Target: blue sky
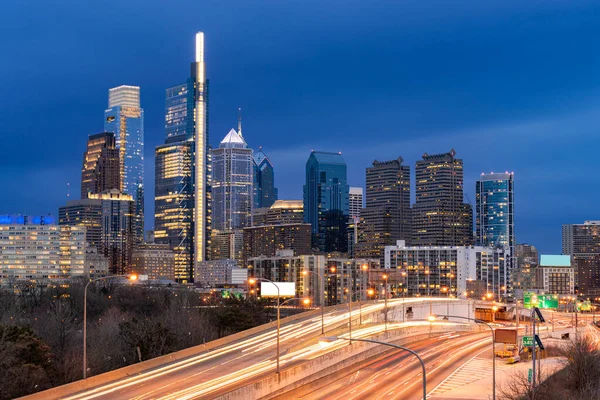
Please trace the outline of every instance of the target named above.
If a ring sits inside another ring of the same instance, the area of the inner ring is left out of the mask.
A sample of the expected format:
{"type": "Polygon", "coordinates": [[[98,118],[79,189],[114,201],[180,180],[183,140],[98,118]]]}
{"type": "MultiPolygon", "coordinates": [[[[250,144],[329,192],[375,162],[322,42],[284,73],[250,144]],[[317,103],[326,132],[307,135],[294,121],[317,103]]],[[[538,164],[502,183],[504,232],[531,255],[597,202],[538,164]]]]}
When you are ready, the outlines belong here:
{"type": "MultiPolygon", "coordinates": [[[[236,123],[238,106],[243,108],[245,137],[252,147],[262,146],[275,165],[280,198],[301,198],[305,162],[311,149],[341,151],[348,165],[350,185],[364,186],[364,170],[373,161],[403,157],[412,167],[424,152],[435,153],[455,149],[464,162],[466,192],[473,202],[475,181],[481,172],[515,171],[516,241],[533,243],[545,252],[560,252],[561,224],[599,218],[596,199],[600,196],[598,150],[600,143],[600,52],[596,51],[600,28],[600,4],[586,1],[332,1],[293,0],[231,1],[53,1],[32,1],[4,4],[0,40],[3,58],[0,64],[0,188],[0,213],[57,214],[57,208],[66,202],[67,182],[71,183],[72,198],[78,195],[82,156],[88,134],[102,131],[108,88],[123,84],[141,85],[146,129],[146,211],[153,211],[154,147],[163,142],[164,88],[185,81],[193,55],[194,32],[202,30],[206,36],[207,75],[211,81],[210,116],[211,143],[216,144],[236,123]]],[[[152,227],[152,212],[147,214],[148,228],[152,227]]]]}

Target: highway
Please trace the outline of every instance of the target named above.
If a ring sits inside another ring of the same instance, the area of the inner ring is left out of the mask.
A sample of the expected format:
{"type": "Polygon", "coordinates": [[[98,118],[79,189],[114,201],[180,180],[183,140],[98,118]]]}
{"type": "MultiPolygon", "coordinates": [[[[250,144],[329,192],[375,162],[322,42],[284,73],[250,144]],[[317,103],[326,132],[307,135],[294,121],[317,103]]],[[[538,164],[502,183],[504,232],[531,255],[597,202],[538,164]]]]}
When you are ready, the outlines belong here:
{"type": "MultiPolygon", "coordinates": [[[[338,380],[298,398],[309,400],[326,399],[339,400],[368,399],[422,399],[422,380],[420,363],[413,355],[401,350],[392,350],[385,355],[355,367],[361,369],[352,371],[338,380]]],[[[405,345],[417,352],[423,359],[426,364],[428,391],[430,391],[464,363],[490,348],[491,338],[489,332],[477,333],[469,333],[454,332],[405,345]]],[[[286,395],[278,397],[281,400],[285,399],[286,395]]],[[[491,374],[491,370],[480,372],[491,374]]],[[[491,350],[487,356],[491,359],[491,350]]]]}
{"type": "MultiPolygon", "coordinates": [[[[175,362],[155,368],[63,398],[71,400],[92,399],[150,399],[177,400],[212,397],[225,389],[229,391],[245,383],[275,372],[275,353],[276,331],[272,329],[266,332],[175,362]]],[[[324,349],[317,341],[321,334],[321,320],[319,314],[287,324],[281,324],[281,368],[319,356],[333,348],[324,349]]],[[[326,312],[326,329],[333,329],[348,320],[347,308],[326,312]]],[[[383,330],[381,325],[360,329],[355,328],[355,337],[367,337],[383,330]]],[[[379,302],[363,305],[362,312],[367,313],[383,309],[384,304],[379,302]]],[[[400,299],[389,300],[389,307],[400,304],[400,299]]],[[[423,302],[423,299],[405,299],[406,303],[423,302]]],[[[399,328],[401,324],[388,324],[390,329],[399,328]]],[[[428,324],[425,322],[415,322],[410,325],[428,324]]],[[[353,309],[353,316],[358,316],[358,312],[353,309]]]]}

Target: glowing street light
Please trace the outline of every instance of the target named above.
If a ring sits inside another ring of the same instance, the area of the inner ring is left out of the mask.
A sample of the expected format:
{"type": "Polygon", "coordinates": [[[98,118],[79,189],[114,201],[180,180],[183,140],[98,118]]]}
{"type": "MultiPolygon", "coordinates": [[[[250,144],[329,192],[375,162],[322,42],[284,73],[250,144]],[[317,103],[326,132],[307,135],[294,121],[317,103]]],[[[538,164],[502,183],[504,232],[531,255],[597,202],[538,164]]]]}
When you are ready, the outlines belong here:
{"type": "Polygon", "coordinates": [[[134,274],[127,274],[125,275],[114,275],[103,277],[97,278],[89,281],[84,288],[84,307],[83,330],[83,379],[87,379],[87,290],[89,285],[93,282],[102,280],[106,280],[116,278],[126,278],[132,281],[138,280],[138,275],[134,274]]]}

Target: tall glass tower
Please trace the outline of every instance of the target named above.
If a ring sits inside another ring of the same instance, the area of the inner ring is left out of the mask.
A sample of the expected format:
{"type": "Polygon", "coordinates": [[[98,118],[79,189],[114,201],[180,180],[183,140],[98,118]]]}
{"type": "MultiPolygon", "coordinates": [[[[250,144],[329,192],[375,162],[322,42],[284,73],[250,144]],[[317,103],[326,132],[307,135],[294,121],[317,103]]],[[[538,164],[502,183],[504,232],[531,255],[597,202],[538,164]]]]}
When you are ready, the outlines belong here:
{"type": "Polygon", "coordinates": [[[219,148],[211,150],[212,166],[212,188],[213,210],[212,226],[214,231],[226,232],[251,226],[251,222],[253,199],[253,170],[254,166],[252,149],[249,149],[243,137],[232,128],[220,143],[219,148]]]}
{"type": "Polygon", "coordinates": [[[513,173],[500,173],[482,174],[480,178],[476,183],[476,232],[478,244],[486,246],[500,246],[505,248],[510,254],[510,263],[506,263],[511,267],[517,266],[514,260],[516,256],[515,249],[514,216],[514,177],[513,173]]]}
{"type": "Polygon", "coordinates": [[[115,133],[120,157],[120,166],[121,188],[122,192],[133,196],[135,206],[134,231],[134,239],[136,243],[142,243],[144,236],[144,192],[143,188],[144,182],[144,111],[140,105],[140,87],[124,85],[109,90],[108,108],[104,113],[104,131],[115,133]]]}
{"type": "Polygon", "coordinates": [[[269,158],[266,156],[261,147],[259,147],[259,151],[253,156],[254,178],[254,208],[263,208],[270,207],[278,198],[278,192],[274,185],[274,167],[269,158]]]}
{"type": "Polygon", "coordinates": [[[165,94],[165,144],[155,147],[155,242],[170,245],[175,252],[175,275],[178,282],[193,282],[195,267],[198,262],[205,260],[207,247],[210,242],[211,216],[210,160],[208,150],[208,81],[205,77],[203,32],[198,32],[195,38],[196,58],[192,63],[190,77],[183,83],[167,88],[165,94]]]}
{"type": "Polygon", "coordinates": [[[304,221],[311,224],[313,246],[324,252],[346,252],[348,248],[347,239],[347,226],[349,211],[349,187],[347,183],[347,167],[341,153],[333,153],[312,151],[306,164],[306,183],[304,187],[304,221]]]}

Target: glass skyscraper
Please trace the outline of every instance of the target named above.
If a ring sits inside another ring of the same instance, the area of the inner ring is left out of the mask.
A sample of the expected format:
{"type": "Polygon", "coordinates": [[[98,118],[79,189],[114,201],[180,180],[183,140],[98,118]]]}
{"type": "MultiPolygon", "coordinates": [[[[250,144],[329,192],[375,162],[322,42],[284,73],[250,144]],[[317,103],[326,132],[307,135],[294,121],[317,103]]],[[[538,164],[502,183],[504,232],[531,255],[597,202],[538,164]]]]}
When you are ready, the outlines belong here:
{"type": "Polygon", "coordinates": [[[347,252],[347,226],[349,211],[349,187],[347,183],[347,167],[341,153],[335,153],[312,151],[306,164],[306,183],[304,187],[304,221],[310,223],[313,240],[313,246],[324,252],[347,252]]]}
{"type": "Polygon", "coordinates": [[[219,148],[211,150],[212,162],[212,186],[213,212],[212,225],[214,231],[227,232],[251,226],[253,195],[253,170],[254,166],[252,149],[249,149],[243,137],[232,128],[220,143],[219,148]]]}
{"type": "Polygon", "coordinates": [[[120,165],[121,191],[132,196],[135,204],[134,239],[137,243],[142,243],[144,235],[144,112],[140,105],[140,87],[123,85],[109,90],[109,97],[108,108],[104,113],[104,131],[115,133],[120,159],[120,165]]]}
{"type": "Polygon", "coordinates": [[[254,169],[254,208],[261,208],[270,207],[278,198],[278,192],[274,185],[274,167],[270,160],[262,150],[262,147],[259,147],[259,151],[255,154],[253,159],[254,169]]]}
{"type": "Polygon", "coordinates": [[[155,148],[155,243],[169,244],[175,252],[175,277],[178,282],[193,282],[195,265],[206,258],[206,249],[210,242],[211,216],[211,190],[210,186],[211,168],[208,150],[208,82],[205,78],[204,51],[204,34],[200,31],[196,36],[196,59],[191,64],[191,75],[185,82],[166,89],[165,96],[165,143],[155,148]],[[203,172],[198,176],[198,169],[203,172]],[[198,209],[199,215],[195,214],[198,209]]]}
{"type": "Polygon", "coordinates": [[[510,256],[509,268],[517,265],[514,261],[516,256],[515,249],[514,216],[514,177],[512,173],[493,173],[489,174],[482,174],[480,178],[476,183],[476,232],[478,244],[486,246],[500,247],[504,247],[510,256]]]}

